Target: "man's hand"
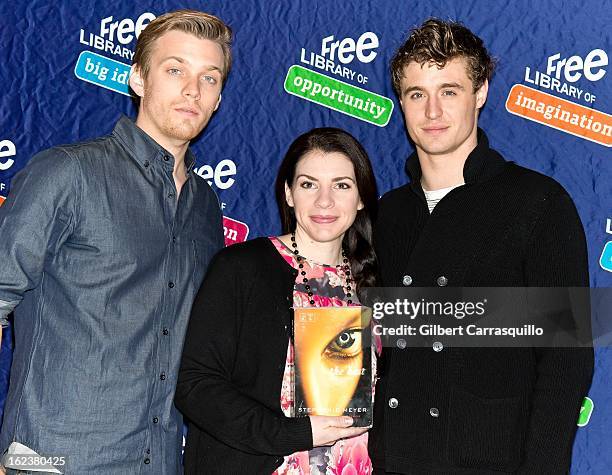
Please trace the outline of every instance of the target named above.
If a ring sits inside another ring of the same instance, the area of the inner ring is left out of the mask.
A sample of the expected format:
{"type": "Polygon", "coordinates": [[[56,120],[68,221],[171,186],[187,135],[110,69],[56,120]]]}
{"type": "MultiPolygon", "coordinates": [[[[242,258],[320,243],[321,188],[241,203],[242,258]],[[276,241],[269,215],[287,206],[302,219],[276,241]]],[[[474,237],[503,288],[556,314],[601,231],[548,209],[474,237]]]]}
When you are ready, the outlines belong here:
{"type": "Polygon", "coordinates": [[[346,416],[309,416],[311,424],[312,431],[313,447],[322,446],[332,446],[337,440],[354,437],[362,434],[366,432],[369,428],[357,427],[351,427],[353,423],[353,418],[346,416]]]}

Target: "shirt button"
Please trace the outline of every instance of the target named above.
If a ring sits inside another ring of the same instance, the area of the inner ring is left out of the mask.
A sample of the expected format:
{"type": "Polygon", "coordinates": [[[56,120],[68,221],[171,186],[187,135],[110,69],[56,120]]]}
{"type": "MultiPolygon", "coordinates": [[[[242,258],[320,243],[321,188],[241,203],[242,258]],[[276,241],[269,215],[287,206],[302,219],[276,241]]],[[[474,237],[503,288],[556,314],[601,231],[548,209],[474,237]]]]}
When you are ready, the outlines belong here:
{"type": "Polygon", "coordinates": [[[170,288],[174,288],[175,285],[174,282],[170,281],[168,284],[169,289],[170,288]]]}
{"type": "Polygon", "coordinates": [[[171,199],[172,198],[174,198],[174,192],[169,192],[167,196],[167,197],[171,199]]]}
{"type": "Polygon", "coordinates": [[[432,346],[433,350],[436,352],[441,352],[444,347],[442,343],[440,342],[434,342],[432,346]]]}
{"type": "Polygon", "coordinates": [[[399,404],[397,399],[395,398],[390,398],[388,402],[389,407],[393,409],[397,408],[399,404]]]}
{"type": "Polygon", "coordinates": [[[411,276],[409,275],[404,275],[402,280],[402,284],[405,286],[409,286],[412,284],[413,280],[411,276]]]}
{"type": "Polygon", "coordinates": [[[162,381],[166,379],[166,377],[165,373],[162,372],[160,375],[160,380],[162,380],[162,381]]]}
{"type": "Polygon", "coordinates": [[[162,333],[165,337],[166,336],[169,334],[169,330],[166,328],[165,327],[162,331],[162,333]]]}
{"type": "Polygon", "coordinates": [[[430,409],[430,413],[431,417],[435,418],[439,417],[439,409],[434,407],[430,409]]]}
{"type": "Polygon", "coordinates": [[[172,242],[175,243],[177,239],[176,236],[172,236],[172,242]]]}
{"type": "Polygon", "coordinates": [[[163,160],[167,162],[167,161],[171,160],[170,159],[169,155],[164,155],[163,158],[163,160]]]}
{"type": "Polygon", "coordinates": [[[158,418],[156,417],[153,418],[153,423],[156,424],[159,422],[158,418]]]}
{"type": "Polygon", "coordinates": [[[399,338],[396,343],[397,347],[401,349],[405,349],[407,345],[407,343],[405,339],[399,338]]]}
{"type": "Polygon", "coordinates": [[[147,168],[148,168],[150,164],[148,160],[145,160],[144,163],[144,167],[147,168]]]}
{"type": "Polygon", "coordinates": [[[437,282],[438,286],[443,287],[447,285],[448,283],[448,279],[444,276],[440,276],[439,278],[438,276],[437,282]]]}
{"type": "Polygon", "coordinates": [[[145,458],[144,460],[144,464],[148,464],[146,465],[150,464],[150,460],[149,458],[145,458]]]}

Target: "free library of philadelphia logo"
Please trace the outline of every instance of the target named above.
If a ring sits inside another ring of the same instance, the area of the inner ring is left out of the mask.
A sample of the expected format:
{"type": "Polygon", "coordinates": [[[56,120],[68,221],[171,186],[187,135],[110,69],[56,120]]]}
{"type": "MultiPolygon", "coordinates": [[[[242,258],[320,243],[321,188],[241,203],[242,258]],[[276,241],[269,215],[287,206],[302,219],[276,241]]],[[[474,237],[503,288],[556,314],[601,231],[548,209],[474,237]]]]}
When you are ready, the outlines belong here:
{"type": "MultiPolygon", "coordinates": [[[[12,141],[7,139],[2,139],[4,140],[0,140],[0,172],[9,170],[13,166],[15,162],[14,158],[16,154],[16,149],[15,145],[12,141]]],[[[7,184],[0,180],[0,207],[5,200],[6,195],[8,190],[7,184]]]]}
{"type": "Polygon", "coordinates": [[[603,91],[602,81],[606,75],[609,62],[607,53],[603,49],[595,48],[584,56],[574,55],[551,54],[546,61],[546,73],[529,67],[525,67],[524,84],[516,84],[511,88],[506,103],[507,112],[608,147],[612,146],[612,116],[602,111],[594,109],[597,97],[591,89],[586,89],[584,83],[589,87],[599,86],[603,91]],[[573,99],[567,101],[563,96],[573,99]]]}
{"type": "Polygon", "coordinates": [[[103,54],[87,50],[81,52],[76,63],[74,71],[75,76],[84,81],[113,91],[125,95],[130,96],[128,82],[131,65],[108,57],[109,54],[131,62],[134,53],[127,46],[137,38],[149,22],[155,19],[155,15],[149,12],[144,12],[135,21],[130,18],[115,19],[111,15],[100,20],[99,30],[97,34],[80,29],[79,43],[99,51],[103,54]]]}
{"type": "Polygon", "coordinates": [[[393,100],[347,82],[346,80],[365,86],[369,77],[351,68],[354,61],[364,64],[372,63],[378,54],[379,39],[375,33],[370,31],[362,34],[356,41],[352,38],[335,39],[333,35],[322,38],[320,53],[308,52],[305,48],[301,48],[300,61],[301,65],[294,64],[289,68],[284,84],[285,91],[290,94],[380,127],[387,126],[393,109],[393,100]],[[323,74],[309,68],[316,68],[328,74],[323,74]],[[339,77],[345,80],[336,79],[339,77]]]}

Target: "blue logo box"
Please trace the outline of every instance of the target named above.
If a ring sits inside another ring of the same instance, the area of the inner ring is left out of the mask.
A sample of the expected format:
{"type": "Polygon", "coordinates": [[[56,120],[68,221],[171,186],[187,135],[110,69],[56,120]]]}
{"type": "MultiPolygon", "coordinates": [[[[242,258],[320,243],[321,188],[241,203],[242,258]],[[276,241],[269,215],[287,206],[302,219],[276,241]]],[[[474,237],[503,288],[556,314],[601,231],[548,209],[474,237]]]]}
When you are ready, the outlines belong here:
{"type": "Polygon", "coordinates": [[[76,77],[82,80],[113,91],[129,96],[129,92],[128,81],[130,73],[130,66],[126,64],[106,57],[89,51],[84,51],[79,55],[74,72],[76,77]]]}
{"type": "Polygon", "coordinates": [[[599,263],[602,268],[607,271],[612,272],[612,241],[608,241],[604,247],[599,263]]]}

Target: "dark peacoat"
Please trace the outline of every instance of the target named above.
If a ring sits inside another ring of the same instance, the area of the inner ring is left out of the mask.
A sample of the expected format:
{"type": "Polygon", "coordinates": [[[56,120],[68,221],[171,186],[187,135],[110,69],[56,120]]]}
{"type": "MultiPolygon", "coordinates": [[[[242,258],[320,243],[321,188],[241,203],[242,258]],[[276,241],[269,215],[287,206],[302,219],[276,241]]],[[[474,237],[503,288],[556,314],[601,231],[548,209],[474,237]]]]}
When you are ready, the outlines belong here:
{"type": "MultiPolygon", "coordinates": [[[[589,389],[593,370],[593,349],[515,348],[446,348],[441,337],[431,348],[385,348],[376,394],[373,429],[370,435],[370,453],[376,470],[409,474],[428,473],[564,473],[568,471],[581,401],[589,389]]],[[[518,287],[588,286],[587,251],[583,229],[574,204],[564,188],[551,178],[504,160],[501,155],[490,148],[485,134],[479,129],[477,146],[469,156],[464,167],[465,184],[447,193],[430,215],[420,183],[421,171],[416,153],[408,159],[407,166],[412,182],[386,194],[381,200],[375,235],[382,285],[398,287],[405,285],[419,286],[518,287]]]]}

